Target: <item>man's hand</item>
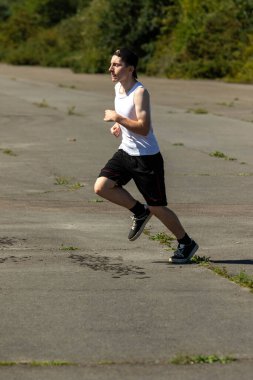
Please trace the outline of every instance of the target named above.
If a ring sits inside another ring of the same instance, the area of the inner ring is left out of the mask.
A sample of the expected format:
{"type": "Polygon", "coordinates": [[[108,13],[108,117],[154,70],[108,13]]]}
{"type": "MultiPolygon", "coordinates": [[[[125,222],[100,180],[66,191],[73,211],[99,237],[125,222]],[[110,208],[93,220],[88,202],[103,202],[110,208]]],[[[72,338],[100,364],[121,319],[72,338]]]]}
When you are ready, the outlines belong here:
{"type": "Polygon", "coordinates": [[[104,122],[105,121],[109,122],[110,121],[115,121],[116,123],[117,113],[113,110],[105,110],[104,122]]]}
{"type": "Polygon", "coordinates": [[[112,133],[115,137],[119,137],[121,133],[121,129],[118,123],[117,123],[113,125],[110,130],[111,131],[111,135],[112,133]]]}

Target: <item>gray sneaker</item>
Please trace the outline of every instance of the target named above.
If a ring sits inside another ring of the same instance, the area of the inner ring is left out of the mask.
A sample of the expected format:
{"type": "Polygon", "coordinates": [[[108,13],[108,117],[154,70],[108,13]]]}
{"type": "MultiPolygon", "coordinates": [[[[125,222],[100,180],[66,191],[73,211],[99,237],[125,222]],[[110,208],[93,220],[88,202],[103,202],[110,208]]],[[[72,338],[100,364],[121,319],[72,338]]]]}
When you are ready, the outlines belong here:
{"type": "Polygon", "coordinates": [[[132,216],[133,223],[130,231],[128,237],[129,240],[132,241],[136,240],[141,234],[143,231],[145,226],[151,217],[152,215],[148,208],[147,207],[144,213],[144,214],[138,217],[136,215],[132,216]]]}
{"type": "Polygon", "coordinates": [[[169,262],[174,263],[181,264],[189,262],[199,248],[198,244],[193,240],[192,240],[190,244],[187,245],[179,244],[177,249],[174,253],[174,254],[170,259],[169,257],[169,262]]]}

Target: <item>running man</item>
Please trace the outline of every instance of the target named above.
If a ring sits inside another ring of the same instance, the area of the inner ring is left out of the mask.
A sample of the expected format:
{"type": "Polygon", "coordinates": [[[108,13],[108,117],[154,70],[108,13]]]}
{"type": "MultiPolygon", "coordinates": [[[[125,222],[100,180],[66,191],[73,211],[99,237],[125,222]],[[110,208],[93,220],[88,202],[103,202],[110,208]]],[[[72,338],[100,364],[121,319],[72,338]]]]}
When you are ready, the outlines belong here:
{"type": "Polygon", "coordinates": [[[164,178],[164,166],[158,143],[154,134],[151,119],[149,94],[147,90],[137,79],[137,70],[138,58],[136,54],[127,48],[123,48],[115,51],[111,59],[109,70],[112,82],[115,83],[115,110],[105,110],[104,122],[115,122],[109,131],[116,137],[121,137],[121,143],[117,151],[101,171],[95,183],[94,190],[96,194],[112,202],[129,210],[133,213],[132,218],[133,222],[128,237],[130,241],[136,240],[153,214],[175,235],[178,241],[178,247],[169,261],[173,263],[185,263],[190,261],[198,248],[197,243],[189,237],[175,213],[167,207],[167,203],[164,178]],[[147,204],[142,204],[131,195],[124,187],[132,178],[147,204]]]}

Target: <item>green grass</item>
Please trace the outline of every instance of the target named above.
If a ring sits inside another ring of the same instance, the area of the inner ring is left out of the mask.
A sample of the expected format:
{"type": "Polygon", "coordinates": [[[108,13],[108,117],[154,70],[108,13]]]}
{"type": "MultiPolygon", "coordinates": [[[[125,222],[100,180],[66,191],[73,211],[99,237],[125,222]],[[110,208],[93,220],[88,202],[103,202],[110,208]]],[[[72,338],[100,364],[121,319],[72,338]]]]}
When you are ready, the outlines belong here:
{"type": "Polygon", "coordinates": [[[182,365],[206,364],[215,364],[213,363],[227,364],[236,361],[236,359],[232,357],[228,356],[208,355],[201,355],[191,356],[185,355],[187,356],[181,355],[179,355],[175,357],[170,361],[171,364],[182,365]]]}
{"type": "Polygon", "coordinates": [[[105,201],[101,198],[93,198],[95,199],[91,199],[87,202],[101,203],[105,201]]]}
{"type": "Polygon", "coordinates": [[[249,176],[253,176],[253,173],[243,172],[238,173],[239,176],[244,176],[248,177],[249,176]]]}
{"type": "Polygon", "coordinates": [[[47,101],[45,100],[47,99],[42,99],[42,101],[38,102],[34,102],[33,104],[41,108],[48,108],[56,110],[58,108],[49,105],[47,101]]]}
{"type": "Polygon", "coordinates": [[[225,102],[217,103],[217,105],[219,105],[227,107],[234,107],[234,105],[235,105],[233,101],[229,102],[225,102]]]}
{"type": "Polygon", "coordinates": [[[10,361],[0,361],[0,367],[9,367],[22,365],[26,366],[35,367],[52,367],[69,366],[73,366],[78,364],[72,362],[58,361],[22,361],[18,362],[10,361]]]}
{"type": "Polygon", "coordinates": [[[16,152],[15,154],[11,149],[2,149],[2,152],[7,155],[12,156],[17,156],[16,152]]]}
{"type": "Polygon", "coordinates": [[[42,101],[40,102],[35,102],[34,104],[41,108],[48,108],[49,106],[49,105],[46,100],[47,99],[42,99],[42,101]]]}
{"type": "Polygon", "coordinates": [[[71,183],[71,179],[67,177],[63,176],[57,176],[59,177],[55,177],[55,181],[54,184],[60,186],[64,186],[68,188],[68,189],[73,191],[81,189],[81,188],[85,186],[79,182],[71,183]]]}
{"type": "MultiPolygon", "coordinates": [[[[213,265],[210,261],[210,257],[202,256],[195,255],[191,260],[191,264],[192,263],[204,266],[208,269],[220,276],[221,276],[241,286],[248,288],[253,293],[253,277],[249,275],[244,271],[241,271],[239,274],[235,275],[230,274],[225,267],[221,267],[216,265],[213,265]]],[[[174,245],[176,238],[173,236],[169,235],[164,232],[160,232],[152,235],[149,228],[145,228],[143,233],[148,236],[150,240],[156,241],[165,246],[166,246],[167,250],[175,250],[174,245]]]]}
{"type": "Polygon", "coordinates": [[[85,186],[79,182],[77,182],[75,183],[70,185],[69,188],[71,190],[78,190],[82,188],[83,187],[85,186]]]}
{"type": "Polygon", "coordinates": [[[65,366],[71,366],[75,365],[75,363],[62,361],[31,361],[33,362],[28,362],[27,364],[33,367],[49,367],[54,366],[58,367],[65,366]]]}
{"type": "Polygon", "coordinates": [[[164,232],[159,232],[154,235],[151,235],[151,233],[149,229],[147,228],[144,229],[144,234],[146,234],[149,238],[150,240],[157,241],[161,244],[166,246],[168,250],[174,250],[173,244],[175,241],[176,240],[174,236],[169,235],[164,232]]]}
{"type": "Polygon", "coordinates": [[[217,150],[215,151],[214,151],[210,153],[209,152],[209,156],[218,158],[222,158],[229,161],[236,161],[237,159],[233,157],[230,157],[225,154],[224,153],[217,150]]]}
{"type": "Polygon", "coordinates": [[[192,109],[193,108],[189,109],[188,108],[187,113],[202,114],[208,114],[208,110],[207,110],[203,108],[198,108],[192,109]]]}
{"type": "Polygon", "coordinates": [[[69,106],[68,109],[68,113],[67,111],[68,115],[75,115],[76,113],[75,112],[76,106],[69,106]]]}
{"type": "Polygon", "coordinates": [[[194,256],[191,261],[191,262],[205,266],[207,268],[216,274],[229,280],[230,281],[235,283],[242,287],[248,288],[252,293],[253,291],[253,276],[248,275],[245,271],[238,272],[240,273],[236,275],[234,275],[228,272],[228,270],[224,267],[217,266],[212,264],[209,257],[204,257],[194,256]]]}
{"type": "Polygon", "coordinates": [[[192,263],[198,264],[209,263],[210,261],[210,257],[201,256],[195,255],[191,260],[192,263]]]}
{"type": "Polygon", "coordinates": [[[70,246],[64,246],[62,245],[59,249],[59,250],[64,251],[75,251],[80,249],[78,247],[70,246]]]}
{"type": "Polygon", "coordinates": [[[74,85],[69,85],[61,84],[62,83],[58,84],[58,88],[59,87],[63,88],[76,89],[76,86],[74,85]]]}
{"type": "Polygon", "coordinates": [[[184,144],[179,142],[177,143],[173,143],[173,146],[184,146],[184,144]]]}
{"type": "Polygon", "coordinates": [[[61,185],[65,186],[70,184],[70,179],[64,176],[58,176],[60,177],[56,177],[55,180],[55,185],[61,185]]]}

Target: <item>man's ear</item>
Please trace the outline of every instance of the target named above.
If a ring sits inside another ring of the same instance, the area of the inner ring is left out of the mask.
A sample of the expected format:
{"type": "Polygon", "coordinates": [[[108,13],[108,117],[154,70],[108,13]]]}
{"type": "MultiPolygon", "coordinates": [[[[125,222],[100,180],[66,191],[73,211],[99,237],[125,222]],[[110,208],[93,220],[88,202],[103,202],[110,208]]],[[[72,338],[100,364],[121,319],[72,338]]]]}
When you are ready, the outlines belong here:
{"type": "Polygon", "coordinates": [[[133,73],[134,71],[134,66],[129,66],[129,72],[133,73]]]}

